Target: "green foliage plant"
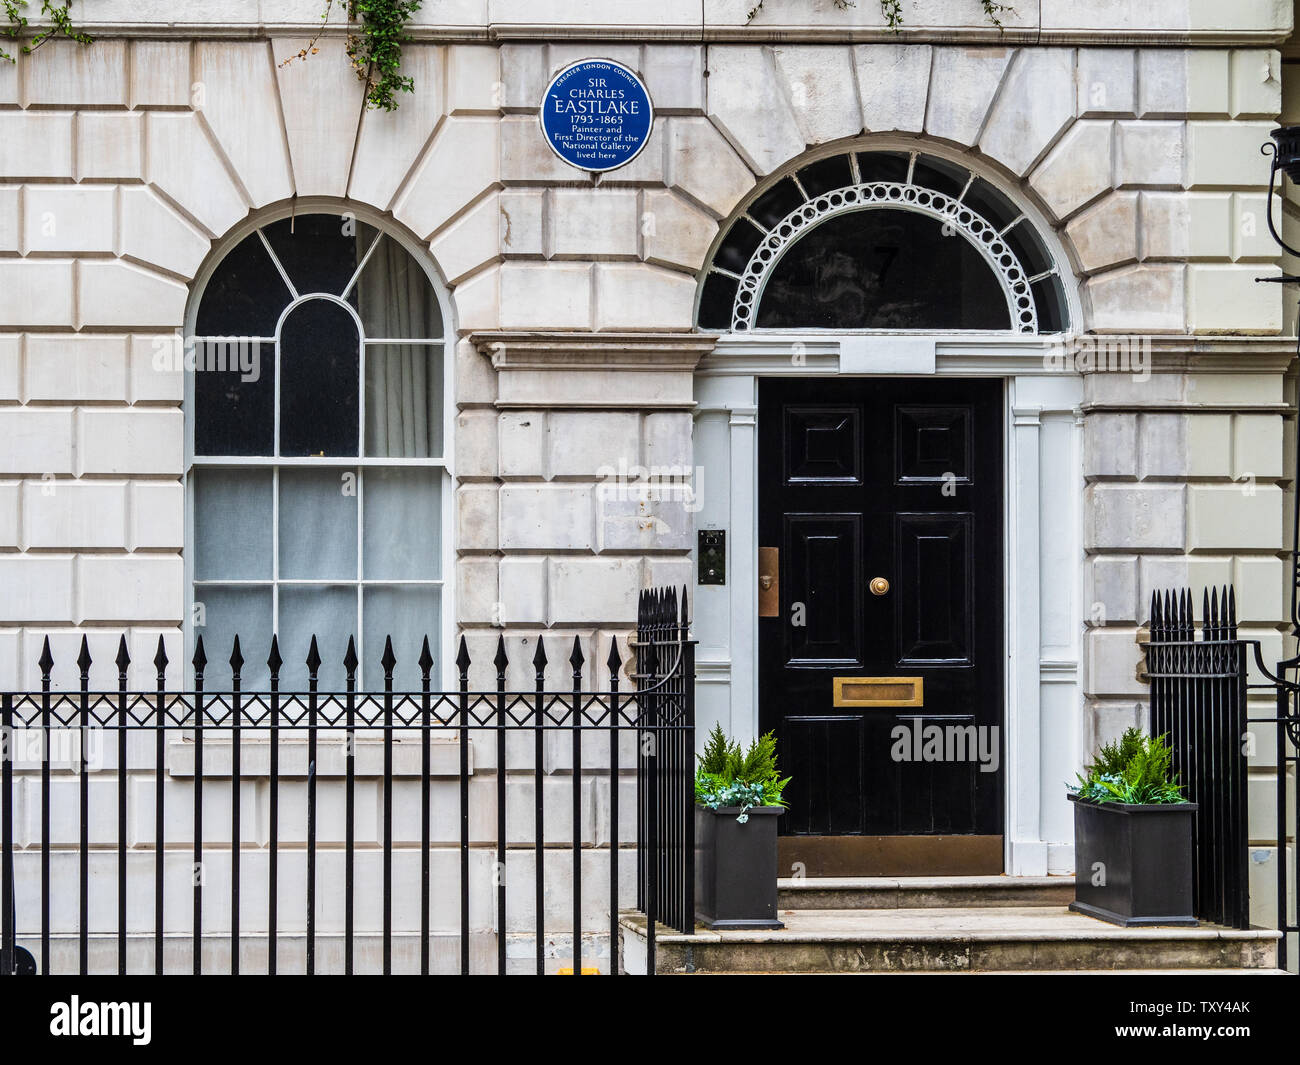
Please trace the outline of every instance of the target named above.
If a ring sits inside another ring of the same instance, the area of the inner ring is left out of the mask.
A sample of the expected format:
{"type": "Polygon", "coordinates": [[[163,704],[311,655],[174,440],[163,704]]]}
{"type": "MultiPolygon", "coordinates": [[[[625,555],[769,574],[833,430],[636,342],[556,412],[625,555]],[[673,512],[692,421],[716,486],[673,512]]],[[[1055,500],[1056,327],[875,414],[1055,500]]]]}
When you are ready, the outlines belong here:
{"type": "Polygon", "coordinates": [[[1093,763],[1087,767],[1072,790],[1083,800],[1129,804],[1174,804],[1187,802],[1176,774],[1172,772],[1172,752],[1165,734],[1151,738],[1137,728],[1130,728],[1117,740],[1101,747],[1093,763]]]}
{"type": "MultiPolygon", "coordinates": [[[[41,16],[49,19],[49,24],[39,26],[27,42],[20,45],[18,51],[27,56],[48,40],[56,36],[70,39],[82,44],[92,43],[91,37],[73,26],[69,12],[71,0],[60,3],[55,0],[41,0],[41,16]]],[[[29,6],[27,0],[0,0],[5,18],[4,22],[0,24],[0,37],[6,37],[13,41],[19,41],[28,27],[28,21],[22,11],[29,6]]],[[[0,61],[16,62],[15,57],[0,46],[0,61]]]]}
{"type": "Polygon", "coordinates": [[[695,780],[695,801],[699,805],[714,809],[737,806],[742,807],[736,821],[746,824],[749,808],[765,806],[786,806],[781,794],[791,778],[781,778],[777,766],[775,735],[770,732],[759,737],[744,751],[738,743],[728,739],[719,725],[715,724],[709,736],[703,753],[698,759],[695,780]]]}
{"type": "MultiPolygon", "coordinates": [[[[877,0],[888,29],[895,33],[901,32],[904,22],[902,6],[904,0],[877,0]]],[[[979,0],[989,23],[1002,30],[1004,17],[1015,12],[1011,5],[994,0],[979,0]]],[[[757,4],[747,13],[747,21],[752,21],[764,7],[765,0],[758,0],[757,4]]],[[[834,0],[835,7],[842,10],[856,6],[855,0],[834,0]]]]}

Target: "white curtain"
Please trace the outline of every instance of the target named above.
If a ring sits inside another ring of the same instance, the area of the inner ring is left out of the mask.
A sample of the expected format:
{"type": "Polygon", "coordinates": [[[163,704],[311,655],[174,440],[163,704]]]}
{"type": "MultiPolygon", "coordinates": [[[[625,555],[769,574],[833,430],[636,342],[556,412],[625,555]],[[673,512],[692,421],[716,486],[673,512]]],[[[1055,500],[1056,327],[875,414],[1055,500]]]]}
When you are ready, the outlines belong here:
{"type": "MultiPolygon", "coordinates": [[[[442,449],[442,418],[441,345],[367,345],[365,355],[366,420],[365,451],[367,456],[411,458],[439,457],[442,449]]],[[[358,282],[358,305],[367,338],[432,338],[441,336],[441,317],[436,298],[425,273],[397,241],[382,235],[358,282]]],[[[365,253],[360,230],[358,236],[358,256],[365,253]]]]}

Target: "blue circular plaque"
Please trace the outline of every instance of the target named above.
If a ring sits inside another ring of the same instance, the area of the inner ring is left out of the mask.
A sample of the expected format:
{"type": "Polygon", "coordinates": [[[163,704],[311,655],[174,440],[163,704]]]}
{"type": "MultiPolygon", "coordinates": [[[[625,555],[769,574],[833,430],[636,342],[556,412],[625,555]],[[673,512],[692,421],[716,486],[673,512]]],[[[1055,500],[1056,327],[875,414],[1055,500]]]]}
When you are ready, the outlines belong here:
{"type": "Polygon", "coordinates": [[[627,164],[643,149],[649,138],[653,122],[653,107],[646,87],[632,70],[612,60],[595,58],[577,61],[561,70],[546,89],[539,115],[544,138],[558,157],[570,165],[591,172],[608,171],[627,164]]]}

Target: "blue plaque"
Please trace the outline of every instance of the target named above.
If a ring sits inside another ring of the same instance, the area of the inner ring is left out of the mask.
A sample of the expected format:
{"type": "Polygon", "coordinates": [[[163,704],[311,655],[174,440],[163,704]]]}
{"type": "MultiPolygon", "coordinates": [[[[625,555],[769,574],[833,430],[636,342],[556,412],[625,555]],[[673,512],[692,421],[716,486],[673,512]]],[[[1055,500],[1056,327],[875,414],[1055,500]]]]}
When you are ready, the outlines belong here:
{"type": "Polygon", "coordinates": [[[653,107],[646,87],[632,70],[612,60],[595,58],[577,61],[561,70],[546,88],[539,117],[545,139],[557,156],[570,165],[591,172],[608,171],[627,164],[643,149],[649,138],[653,122],[653,107]]]}

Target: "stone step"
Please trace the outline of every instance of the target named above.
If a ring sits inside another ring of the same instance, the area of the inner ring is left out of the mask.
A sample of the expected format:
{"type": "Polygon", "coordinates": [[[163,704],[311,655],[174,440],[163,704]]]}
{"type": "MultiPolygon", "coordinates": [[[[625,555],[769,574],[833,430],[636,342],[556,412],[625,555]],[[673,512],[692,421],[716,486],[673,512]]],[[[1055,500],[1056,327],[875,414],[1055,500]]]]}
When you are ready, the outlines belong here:
{"type": "MultiPolygon", "coordinates": [[[[886,909],[782,910],[783,930],[711,930],[700,927],[687,936],[660,925],[656,930],[656,971],[660,973],[705,973],[1007,972],[1276,969],[1276,930],[1234,930],[1208,924],[1190,928],[1121,928],[1053,906],[974,906],[886,909]]],[[[622,918],[622,965],[629,973],[646,971],[646,929],[643,915],[630,913],[622,918]]]]}
{"type": "Polygon", "coordinates": [[[778,880],[778,904],[781,909],[884,909],[974,906],[987,907],[1018,906],[1066,906],[1074,897],[1074,876],[1017,877],[1007,876],[947,876],[929,877],[782,878],[778,880]]]}

